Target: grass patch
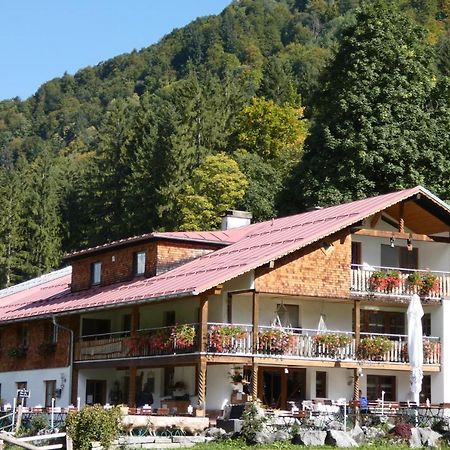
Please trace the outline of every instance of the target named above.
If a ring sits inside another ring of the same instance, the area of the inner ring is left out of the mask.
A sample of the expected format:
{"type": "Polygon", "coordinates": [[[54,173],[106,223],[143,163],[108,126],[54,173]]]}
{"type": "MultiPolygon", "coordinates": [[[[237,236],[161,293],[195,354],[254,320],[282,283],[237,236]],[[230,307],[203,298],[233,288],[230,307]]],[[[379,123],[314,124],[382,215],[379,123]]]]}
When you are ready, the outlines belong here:
{"type": "MultiPolygon", "coordinates": [[[[226,440],[202,444],[198,444],[194,446],[194,449],[199,450],[225,450],[242,449],[265,450],[298,450],[304,446],[295,445],[288,442],[279,441],[268,445],[247,445],[242,439],[238,439],[234,440],[226,440]]],[[[401,450],[411,449],[408,445],[400,445],[397,443],[384,443],[378,442],[375,444],[360,445],[358,449],[367,450],[385,450],[394,448],[401,450]]],[[[308,447],[308,450],[317,450],[336,449],[336,447],[330,446],[321,446],[319,447],[308,447]]]]}

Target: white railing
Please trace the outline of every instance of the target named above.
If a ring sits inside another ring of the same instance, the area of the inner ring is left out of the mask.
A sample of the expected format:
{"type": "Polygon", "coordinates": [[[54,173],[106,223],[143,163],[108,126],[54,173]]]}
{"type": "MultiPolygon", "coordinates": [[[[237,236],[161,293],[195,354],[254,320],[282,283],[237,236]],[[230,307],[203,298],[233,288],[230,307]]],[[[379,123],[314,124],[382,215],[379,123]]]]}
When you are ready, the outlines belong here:
{"type": "Polygon", "coordinates": [[[374,266],[368,267],[360,265],[352,265],[351,272],[351,290],[360,293],[369,293],[375,295],[410,296],[415,293],[419,294],[422,297],[433,299],[440,299],[450,295],[450,272],[409,269],[388,267],[374,266]],[[423,283],[423,279],[427,278],[429,279],[435,277],[435,282],[431,289],[427,290],[423,283]]]}
{"type": "MultiPolygon", "coordinates": [[[[252,324],[207,323],[206,350],[210,354],[235,355],[257,355],[261,356],[303,358],[308,359],[377,361],[399,363],[408,363],[407,335],[368,333],[361,333],[361,344],[356,352],[354,332],[335,330],[320,331],[316,329],[296,328],[285,328],[270,326],[259,326],[254,347],[253,330],[252,324]]],[[[107,336],[102,335],[100,340],[97,336],[83,336],[77,344],[77,360],[124,358],[135,358],[145,356],[169,355],[199,352],[198,324],[187,324],[195,333],[195,338],[186,345],[185,341],[177,342],[175,332],[178,327],[164,327],[152,329],[140,330],[138,336],[130,337],[123,333],[111,333],[107,336]]],[[[441,354],[440,340],[436,337],[424,337],[424,364],[440,364],[441,354]]]]}

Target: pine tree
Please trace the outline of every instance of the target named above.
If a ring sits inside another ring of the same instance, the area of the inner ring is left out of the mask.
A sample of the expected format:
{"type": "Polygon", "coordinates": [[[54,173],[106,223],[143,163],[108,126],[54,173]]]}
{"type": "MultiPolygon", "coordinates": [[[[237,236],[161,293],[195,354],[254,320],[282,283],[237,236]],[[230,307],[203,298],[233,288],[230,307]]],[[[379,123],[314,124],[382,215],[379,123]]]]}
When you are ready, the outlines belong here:
{"type": "Polygon", "coordinates": [[[291,180],[290,189],[281,204],[285,211],[290,202],[291,209],[303,208],[311,205],[336,203],[403,188],[418,184],[424,184],[438,192],[440,184],[445,180],[426,176],[427,166],[434,161],[433,148],[437,131],[430,102],[436,83],[436,78],[432,68],[432,50],[426,41],[424,31],[415,24],[391,2],[377,0],[373,2],[366,2],[356,15],[356,23],[345,31],[340,49],[323,77],[323,90],[319,93],[313,116],[314,125],[307,140],[305,154],[295,177],[291,180]]]}

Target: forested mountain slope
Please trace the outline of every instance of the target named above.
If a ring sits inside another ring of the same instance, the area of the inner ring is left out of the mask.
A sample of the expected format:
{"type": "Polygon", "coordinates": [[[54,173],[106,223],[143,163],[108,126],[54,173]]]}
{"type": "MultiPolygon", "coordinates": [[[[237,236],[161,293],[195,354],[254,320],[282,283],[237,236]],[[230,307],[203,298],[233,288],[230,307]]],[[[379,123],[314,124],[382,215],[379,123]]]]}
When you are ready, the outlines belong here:
{"type": "Polygon", "coordinates": [[[378,48],[370,43],[376,33],[363,32],[364,23],[377,27],[377,15],[392,14],[390,2],[379,2],[382,9],[355,14],[359,0],[236,0],[219,15],[201,18],[163,38],[158,44],[118,57],[47,82],[31,98],[0,101],[0,285],[8,285],[58,267],[63,252],[154,229],[194,229],[215,228],[223,211],[231,207],[251,210],[257,220],[320,203],[341,201],[403,186],[402,182],[392,183],[408,172],[404,184],[435,181],[432,187],[441,195],[448,195],[448,186],[440,182],[446,172],[448,140],[441,134],[449,122],[447,76],[450,72],[448,18],[450,8],[448,0],[402,0],[386,36],[376,38],[387,43],[382,70],[388,73],[392,58],[411,58],[394,86],[388,87],[390,75],[376,88],[381,95],[359,105],[355,102],[342,108],[345,97],[355,98],[370,89],[377,75],[344,67],[349,60],[355,67],[377,65],[378,48]],[[368,41],[367,49],[357,53],[355,38],[368,41]],[[405,110],[402,102],[412,96],[418,101],[405,110]],[[379,158],[373,156],[374,148],[384,142],[383,149],[379,158]],[[354,184],[349,177],[358,177],[364,172],[363,182],[354,184]],[[389,88],[406,93],[392,99],[389,88]],[[355,144],[352,149],[345,140],[347,131],[355,144]],[[404,143],[399,130],[410,129],[404,143]],[[378,105],[384,103],[383,96],[390,100],[383,111],[378,105]],[[412,125],[404,117],[420,116],[412,125]],[[379,174],[387,165],[390,175],[379,174]],[[408,164],[413,168],[408,171],[398,169],[408,164]],[[364,128],[357,123],[364,116],[364,128]],[[406,111],[403,117],[394,110],[406,111]]]}

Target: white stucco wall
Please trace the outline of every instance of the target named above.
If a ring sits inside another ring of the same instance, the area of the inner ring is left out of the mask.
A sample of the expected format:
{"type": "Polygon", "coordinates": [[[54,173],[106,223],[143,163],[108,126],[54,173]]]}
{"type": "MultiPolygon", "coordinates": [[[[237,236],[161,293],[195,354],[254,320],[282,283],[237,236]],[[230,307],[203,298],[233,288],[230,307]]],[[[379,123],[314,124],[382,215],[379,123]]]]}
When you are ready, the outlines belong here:
{"type": "Polygon", "coordinates": [[[450,402],[450,318],[450,299],[447,298],[442,301],[442,306],[435,313],[431,315],[431,325],[433,334],[441,337],[441,372],[431,377],[431,388],[433,400],[435,402],[450,402]]]}
{"type": "Polygon", "coordinates": [[[17,382],[27,382],[27,388],[30,392],[30,397],[27,402],[27,405],[32,407],[38,405],[45,406],[45,381],[56,380],[56,389],[60,389],[63,384],[64,386],[61,393],[61,398],[57,398],[55,405],[63,407],[69,405],[69,394],[70,390],[69,381],[69,370],[67,366],[61,368],[57,368],[34,370],[29,370],[5,372],[0,372],[1,398],[5,403],[12,403],[17,394],[17,382]]]}
{"type": "Polygon", "coordinates": [[[222,409],[224,405],[229,402],[232,390],[232,384],[230,383],[229,374],[235,365],[224,365],[208,365],[207,370],[206,405],[206,409],[222,409]]]}
{"type": "MultiPolygon", "coordinates": [[[[450,271],[450,245],[443,243],[415,241],[413,243],[414,247],[418,249],[418,267],[423,270],[440,271],[450,271]]],[[[369,266],[381,266],[381,244],[390,245],[390,239],[357,235],[353,235],[352,241],[357,242],[361,242],[362,263],[369,266]]],[[[397,240],[394,245],[406,247],[406,241],[402,240],[397,240]]]]}

